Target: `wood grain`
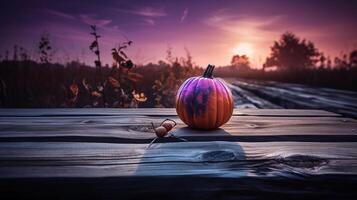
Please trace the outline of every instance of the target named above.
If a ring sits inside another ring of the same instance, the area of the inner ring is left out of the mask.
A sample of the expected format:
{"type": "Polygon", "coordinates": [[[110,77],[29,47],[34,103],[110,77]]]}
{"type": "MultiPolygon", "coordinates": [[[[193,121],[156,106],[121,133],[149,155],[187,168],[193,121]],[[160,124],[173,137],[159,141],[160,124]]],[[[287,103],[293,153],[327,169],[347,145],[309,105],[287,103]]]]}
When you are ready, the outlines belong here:
{"type": "Polygon", "coordinates": [[[0,143],[0,173],[2,178],[19,177],[96,177],[139,176],[198,175],[222,177],[243,177],[258,176],[262,177],[277,176],[303,176],[319,174],[342,174],[357,175],[357,143],[342,143],[276,142],[255,143],[245,142],[230,142],[216,141],[214,142],[187,142],[154,144],[150,149],[146,149],[147,144],[118,144],[96,143],[63,143],[59,142],[49,143],[0,143]]]}
{"type": "MultiPolygon", "coordinates": [[[[129,116],[106,116],[96,117],[92,116],[82,117],[77,116],[69,117],[36,117],[36,118],[22,117],[0,118],[0,141],[72,141],[89,141],[88,137],[96,138],[100,141],[99,137],[104,138],[108,141],[112,137],[117,142],[137,142],[146,143],[155,136],[151,127],[151,121],[157,125],[168,116],[129,116]],[[63,136],[70,137],[65,140],[55,140],[63,136]],[[11,138],[21,138],[24,140],[11,140],[11,138]],[[82,137],[75,140],[74,137],[82,137]]],[[[210,140],[218,140],[217,136],[221,136],[221,139],[227,140],[236,138],[236,140],[245,136],[281,136],[294,136],[297,138],[308,135],[317,137],[328,136],[338,136],[342,137],[347,135],[357,137],[357,122],[353,119],[338,117],[276,117],[233,116],[229,122],[218,130],[208,131],[201,131],[189,129],[176,117],[169,117],[178,122],[178,126],[173,129],[172,134],[192,140],[194,136],[197,140],[205,141],[210,140]]],[[[347,141],[352,137],[346,137],[347,141]]]]}
{"type": "Polygon", "coordinates": [[[174,109],[7,109],[1,109],[0,114],[0,192],[3,197],[26,199],[92,199],[153,198],[164,197],[172,199],[234,199],[239,197],[249,199],[262,197],[275,199],[283,197],[286,199],[293,198],[357,199],[354,187],[357,183],[357,121],[327,111],[313,110],[235,109],[233,118],[220,129],[212,131],[200,131],[189,129],[179,120],[174,109]],[[150,123],[158,124],[167,117],[178,122],[172,133],[189,141],[185,142],[174,138],[161,138],[148,149],[148,143],[154,138],[150,123]]]}

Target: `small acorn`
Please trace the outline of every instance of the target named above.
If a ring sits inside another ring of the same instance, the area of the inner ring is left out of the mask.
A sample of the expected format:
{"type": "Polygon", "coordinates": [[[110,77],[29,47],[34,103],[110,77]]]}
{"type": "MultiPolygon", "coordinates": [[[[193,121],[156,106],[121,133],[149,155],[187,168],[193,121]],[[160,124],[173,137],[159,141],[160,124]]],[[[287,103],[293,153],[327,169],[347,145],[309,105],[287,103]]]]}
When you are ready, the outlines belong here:
{"type": "Polygon", "coordinates": [[[165,127],[165,128],[168,133],[171,129],[172,131],[173,126],[174,128],[174,123],[170,121],[167,121],[163,122],[161,126],[165,127]]]}
{"type": "Polygon", "coordinates": [[[171,137],[173,137],[183,141],[187,141],[186,139],[180,138],[169,133],[173,128],[173,127],[177,125],[177,123],[173,120],[169,119],[165,119],[160,125],[160,126],[155,128],[155,127],[152,121],[151,123],[152,127],[157,137],[153,139],[147,147],[148,150],[152,144],[159,138],[162,138],[166,136],[171,137]]]}
{"type": "Polygon", "coordinates": [[[168,132],[166,128],[164,126],[160,126],[154,129],[154,130],[157,137],[162,137],[166,136],[168,132]]]}

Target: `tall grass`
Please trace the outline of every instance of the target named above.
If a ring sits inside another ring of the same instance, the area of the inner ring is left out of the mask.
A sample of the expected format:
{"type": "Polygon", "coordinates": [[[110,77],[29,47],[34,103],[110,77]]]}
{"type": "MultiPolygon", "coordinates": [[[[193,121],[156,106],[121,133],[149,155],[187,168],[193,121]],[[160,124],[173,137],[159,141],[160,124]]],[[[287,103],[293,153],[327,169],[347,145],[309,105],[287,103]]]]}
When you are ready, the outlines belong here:
{"type": "Polygon", "coordinates": [[[129,71],[125,69],[109,67],[101,67],[101,76],[104,77],[104,84],[98,84],[96,78],[98,74],[96,68],[75,61],[65,64],[40,63],[28,60],[24,61],[7,61],[5,60],[0,62],[0,107],[7,107],[31,108],[36,107],[173,107],[176,91],[183,81],[188,77],[200,74],[202,70],[200,68],[191,66],[184,66],[179,62],[170,63],[162,61],[158,63],[151,63],[144,66],[138,66],[129,71]]]}

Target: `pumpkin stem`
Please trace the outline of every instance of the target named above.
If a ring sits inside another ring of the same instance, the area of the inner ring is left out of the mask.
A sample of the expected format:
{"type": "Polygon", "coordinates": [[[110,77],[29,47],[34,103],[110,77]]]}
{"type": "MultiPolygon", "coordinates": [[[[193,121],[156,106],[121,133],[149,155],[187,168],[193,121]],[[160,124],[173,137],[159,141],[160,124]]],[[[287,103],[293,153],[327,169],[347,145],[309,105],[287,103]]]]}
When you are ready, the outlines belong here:
{"type": "Polygon", "coordinates": [[[212,78],[213,71],[215,66],[213,65],[211,65],[209,64],[204,72],[203,77],[208,78],[212,78]]]}

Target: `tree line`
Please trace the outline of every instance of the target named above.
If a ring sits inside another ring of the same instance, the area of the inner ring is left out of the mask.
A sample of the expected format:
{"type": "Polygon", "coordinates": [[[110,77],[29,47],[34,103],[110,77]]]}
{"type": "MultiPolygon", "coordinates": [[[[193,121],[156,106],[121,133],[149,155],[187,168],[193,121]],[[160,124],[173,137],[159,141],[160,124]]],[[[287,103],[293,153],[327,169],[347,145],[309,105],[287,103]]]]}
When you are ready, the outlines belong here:
{"type": "Polygon", "coordinates": [[[287,32],[282,34],[279,40],[275,41],[271,47],[270,55],[267,57],[261,69],[256,69],[252,68],[249,59],[246,55],[234,55],[231,61],[231,65],[217,69],[216,73],[220,76],[225,77],[238,77],[242,78],[266,80],[286,82],[306,84],[316,86],[328,87],[352,90],[357,90],[354,84],[357,73],[357,49],[341,56],[333,59],[327,56],[316,47],[314,43],[305,39],[301,39],[291,32],[287,32]]]}

